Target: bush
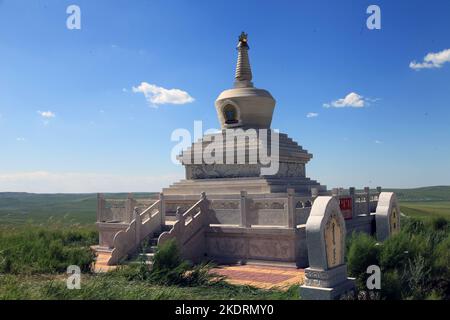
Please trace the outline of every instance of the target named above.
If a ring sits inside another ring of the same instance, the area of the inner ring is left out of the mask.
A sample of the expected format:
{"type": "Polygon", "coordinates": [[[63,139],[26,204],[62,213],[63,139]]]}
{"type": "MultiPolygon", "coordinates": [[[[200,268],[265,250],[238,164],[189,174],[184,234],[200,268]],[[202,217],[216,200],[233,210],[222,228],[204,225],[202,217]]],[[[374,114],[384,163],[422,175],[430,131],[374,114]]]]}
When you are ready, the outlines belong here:
{"type": "Polygon", "coordinates": [[[49,228],[45,229],[37,226],[27,226],[16,229],[0,232],[0,273],[26,274],[45,273],[65,272],[69,265],[76,265],[80,267],[82,271],[89,271],[94,258],[89,246],[98,242],[97,238],[97,234],[94,230],[78,228],[76,229],[59,229],[49,228]]]}
{"type": "Polygon", "coordinates": [[[377,246],[373,237],[363,234],[354,234],[349,238],[347,257],[349,274],[357,278],[357,284],[361,294],[358,296],[370,297],[367,291],[365,282],[367,278],[366,269],[369,265],[376,264],[380,266],[381,272],[381,289],[379,293],[381,299],[449,299],[450,294],[450,236],[448,232],[448,224],[440,219],[431,219],[425,222],[415,219],[407,219],[400,232],[377,246]]]}
{"type": "Polygon", "coordinates": [[[364,233],[356,233],[354,232],[350,238],[348,247],[347,258],[348,270],[350,275],[356,278],[357,287],[362,290],[366,287],[366,281],[369,275],[366,272],[368,266],[373,265],[379,265],[379,246],[374,238],[364,233]]]}
{"type": "Polygon", "coordinates": [[[434,217],[431,222],[433,230],[438,231],[446,231],[448,227],[448,220],[443,217],[434,217]]]}
{"type": "MultiPolygon", "coordinates": [[[[212,279],[216,277],[215,275],[210,272],[213,265],[208,263],[204,263],[194,266],[190,263],[182,259],[180,252],[175,241],[173,239],[158,247],[158,248],[153,259],[153,266],[150,272],[148,268],[145,264],[141,264],[140,273],[140,278],[145,278],[154,283],[168,285],[199,286],[209,284],[212,279]]],[[[219,281],[222,278],[217,277],[219,281]]]]}
{"type": "Polygon", "coordinates": [[[402,299],[402,284],[401,277],[398,271],[394,269],[394,270],[381,271],[381,287],[380,291],[382,299],[395,300],[402,299]]]}
{"type": "Polygon", "coordinates": [[[157,250],[153,260],[153,271],[167,270],[174,269],[183,264],[183,260],[180,253],[175,240],[172,239],[157,248],[157,250]]]}
{"type": "Polygon", "coordinates": [[[402,219],[401,230],[406,233],[409,234],[420,234],[426,231],[426,227],[423,221],[419,219],[410,217],[406,219],[402,219]]]}
{"type": "Polygon", "coordinates": [[[411,245],[410,237],[404,232],[399,233],[388,238],[382,245],[382,248],[380,254],[380,269],[385,270],[394,269],[399,266],[405,266],[408,262],[408,260],[413,253],[414,249],[411,245]]]}

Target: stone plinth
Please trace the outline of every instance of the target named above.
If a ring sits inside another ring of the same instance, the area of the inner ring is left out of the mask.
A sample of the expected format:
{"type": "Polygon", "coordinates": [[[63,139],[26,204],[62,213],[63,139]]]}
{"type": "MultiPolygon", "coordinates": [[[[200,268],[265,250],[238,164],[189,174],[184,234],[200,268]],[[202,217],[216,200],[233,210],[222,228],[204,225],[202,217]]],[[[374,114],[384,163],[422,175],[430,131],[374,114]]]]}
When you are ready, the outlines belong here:
{"type": "Polygon", "coordinates": [[[305,150],[285,134],[277,134],[278,139],[272,140],[272,132],[262,138],[259,131],[252,131],[237,130],[231,135],[224,130],[216,134],[206,135],[181,154],[178,158],[186,169],[186,179],[172,185],[162,191],[168,195],[196,194],[207,189],[208,194],[238,194],[242,191],[255,194],[287,192],[287,188],[292,188],[298,193],[310,194],[312,188],[316,188],[321,191],[327,190],[325,186],[321,186],[318,182],[307,178],[305,166],[313,156],[305,150]],[[264,174],[264,168],[272,167],[276,171],[272,174],[264,174]],[[207,158],[209,154],[215,155],[215,163],[210,164],[207,158]],[[271,163],[267,165],[267,159],[262,159],[269,154],[271,163]],[[279,151],[276,157],[272,152],[272,147],[279,151]],[[228,159],[227,150],[231,151],[233,158],[228,159]],[[222,156],[217,157],[215,151],[222,156]],[[237,157],[243,154],[242,158],[237,157]]]}

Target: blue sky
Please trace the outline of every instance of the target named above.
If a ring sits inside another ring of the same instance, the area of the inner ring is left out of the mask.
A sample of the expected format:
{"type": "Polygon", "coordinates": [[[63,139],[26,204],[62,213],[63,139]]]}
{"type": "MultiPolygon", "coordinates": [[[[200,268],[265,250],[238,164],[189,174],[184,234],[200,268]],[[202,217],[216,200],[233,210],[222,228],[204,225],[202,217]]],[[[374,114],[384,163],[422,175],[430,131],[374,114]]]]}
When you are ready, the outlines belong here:
{"type": "Polygon", "coordinates": [[[450,49],[450,2],[446,1],[194,1],[60,1],[40,1],[0,0],[0,191],[62,192],[155,191],[183,177],[184,169],[171,163],[170,154],[176,143],[171,141],[171,133],[178,128],[193,130],[194,120],[202,120],[205,129],[219,127],[214,102],[220,92],[233,86],[237,38],[243,29],[249,34],[250,54],[255,86],[269,90],[277,101],[272,127],[286,133],[315,156],[307,166],[307,175],[330,187],[366,186],[409,187],[450,184],[450,63],[445,50],[450,49]],[[150,105],[142,93],[132,91],[143,82],[167,89],[180,89],[194,99],[191,103],[150,105]],[[368,30],[366,7],[376,3],[381,9],[381,30],[368,30]],[[81,8],[81,30],[68,30],[66,8],[73,3],[81,8]],[[424,56],[435,52],[425,64],[430,68],[411,68],[410,62],[424,63],[424,56]],[[356,104],[360,106],[332,107],[336,105],[356,104]],[[340,101],[352,93],[357,94],[340,101]]]}

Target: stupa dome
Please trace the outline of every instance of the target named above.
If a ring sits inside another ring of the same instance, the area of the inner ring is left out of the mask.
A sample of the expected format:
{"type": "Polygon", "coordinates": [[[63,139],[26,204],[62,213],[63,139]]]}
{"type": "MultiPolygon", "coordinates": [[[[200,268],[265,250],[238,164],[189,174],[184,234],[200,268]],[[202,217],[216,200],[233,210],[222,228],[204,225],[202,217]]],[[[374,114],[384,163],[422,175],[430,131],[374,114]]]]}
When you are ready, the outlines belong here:
{"type": "Polygon", "coordinates": [[[237,46],[238,54],[238,59],[236,68],[234,88],[223,91],[216,100],[215,105],[222,129],[233,128],[253,128],[257,129],[264,128],[270,128],[274,109],[276,101],[267,90],[255,88],[252,82],[252,73],[248,53],[249,48],[247,38],[247,34],[242,33],[237,46]]]}

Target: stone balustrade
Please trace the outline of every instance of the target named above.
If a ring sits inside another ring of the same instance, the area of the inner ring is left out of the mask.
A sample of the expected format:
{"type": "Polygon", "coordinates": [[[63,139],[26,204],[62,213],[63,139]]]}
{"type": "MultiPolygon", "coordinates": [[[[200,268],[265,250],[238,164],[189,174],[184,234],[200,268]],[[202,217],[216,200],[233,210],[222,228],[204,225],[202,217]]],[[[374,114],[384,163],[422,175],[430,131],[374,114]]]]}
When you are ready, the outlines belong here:
{"type": "MultiPolygon", "coordinates": [[[[355,188],[350,188],[346,191],[342,188],[336,188],[326,192],[313,188],[310,195],[296,194],[293,189],[288,189],[286,193],[266,194],[249,194],[243,190],[239,195],[212,195],[208,197],[210,202],[211,209],[207,218],[210,225],[224,225],[249,228],[255,226],[270,226],[290,228],[305,224],[309,216],[314,200],[319,196],[331,195],[338,198],[345,219],[350,220],[373,214],[376,210],[381,187],[377,188],[376,192],[371,192],[367,186],[363,192],[357,192],[355,188]]],[[[157,201],[156,199],[134,199],[132,194],[128,195],[127,199],[105,199],[103,195],[98,194],[97,222],[106,223],[128,223],[132,221],[134,208],[141,212],[157,201]]],[[[166,196],[161,194],[160,198],[164,207],[164,216],[175,216],[177,208],[183,213],[194,205],[198,200],[198,196],[189,195],[183,196],[166,196]]]]}
{"type": "Polygon", "coordinates": [[[155,203],[158,199],[135,199],[132,193],[129,193],[126,199],[106,199],[103,194],[99,193],[97,196],[97,222],[108,223],[131,223],[133,216],[135,207],[141,212],[155,203]]]}

